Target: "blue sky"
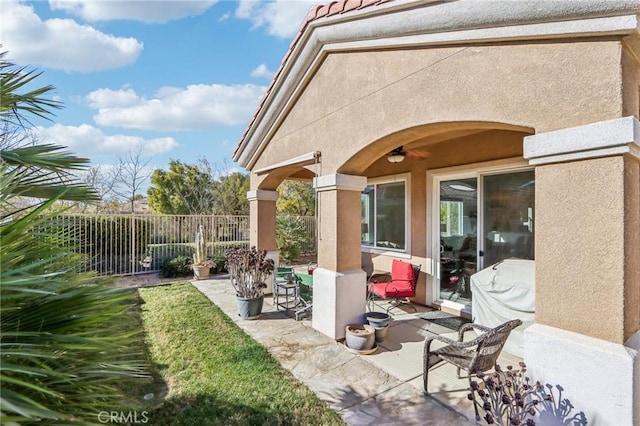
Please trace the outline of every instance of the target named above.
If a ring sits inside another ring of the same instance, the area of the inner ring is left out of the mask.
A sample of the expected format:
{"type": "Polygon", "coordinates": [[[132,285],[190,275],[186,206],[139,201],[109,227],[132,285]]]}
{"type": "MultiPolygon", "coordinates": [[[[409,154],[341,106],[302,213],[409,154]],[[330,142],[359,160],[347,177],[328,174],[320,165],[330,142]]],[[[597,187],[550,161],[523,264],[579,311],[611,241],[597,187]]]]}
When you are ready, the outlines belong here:
{"type": "Polygon", "coordinates": [[[53,122],[35,121],[40,141],[63,145],[97,165],[117,164],[119,158],[140,149],[153,167],[166,168],[170,158],[193,164],[202,155],[217,168],[240,170],[231,160],[231,154],[310,7],[323,2],[302,0],[270,1],[222,1],[64,0],[34,1],[0,0],[0,40],[9,60],[19,65],[29,65],[44,72],[37,83],[55,85],[55,98],[64,103],[65,108],[57,112],[53,122]]]}

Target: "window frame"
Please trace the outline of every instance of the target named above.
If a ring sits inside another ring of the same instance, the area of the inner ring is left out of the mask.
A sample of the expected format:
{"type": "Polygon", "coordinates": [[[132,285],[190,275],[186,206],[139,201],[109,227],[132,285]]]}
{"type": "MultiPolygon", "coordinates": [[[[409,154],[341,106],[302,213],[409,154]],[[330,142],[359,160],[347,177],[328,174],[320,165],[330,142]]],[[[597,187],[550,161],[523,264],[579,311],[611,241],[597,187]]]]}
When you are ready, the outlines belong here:
{"type": "Polygon", "coordinates": [[[373,185],[374,187],[373,207],[374,211],[373,218],[373,244],[361,244],[361,252],[383,254],[387,253],[396,257],[405,257],[410,258],[411,248],[410,230],[411,228],[411,178],[411,173],[403,173],[367,179],[367,187],[373,185]],[[404,232],[405,247],[401,249],[386,247],[380,247],[376,245],[377,225],[377,186],[385,184],[397,183],[402,181],[404,184],[405,205],[404,218],[405,227],[404,232]]]}

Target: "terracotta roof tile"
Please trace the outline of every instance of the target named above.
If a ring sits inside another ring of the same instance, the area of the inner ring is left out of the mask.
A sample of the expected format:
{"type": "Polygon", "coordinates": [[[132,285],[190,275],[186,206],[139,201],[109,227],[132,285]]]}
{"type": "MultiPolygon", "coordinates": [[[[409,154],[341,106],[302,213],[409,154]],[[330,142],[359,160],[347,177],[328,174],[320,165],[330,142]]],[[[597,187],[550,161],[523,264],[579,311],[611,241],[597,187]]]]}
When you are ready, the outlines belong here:
{"type": "Polygon", "coordinates": [[[317,9],[317,12],[316,19],[329,15],[330,5],[324,5],[317,9]]]}
{"type": "Polygon", "coordinates": [[[347,12],[351,10],[356,9],[361,6],[361,0],[345,0],[344,3],[344,12],[347,12]]]}
{"type": "Polygon", "coordinates": [[[336,14],[341,13],[344,7],[344,1],[333,1],[328,5],[329,9],[328,15],[332,15],[336,14]]]}
{"type": "Polygon", "coordinates": [[[234,150],[234,156],[238,152],[246,137],[250,129],[254,124],[267,99],[271,93],[277,81],[292,53],[309,23],[323,17],[349,13],[349,12],[396,0],[337,0],[324,5],[312,6],[293,39],[288,50],[285,54],[269,86],[263,95],[253,116],[234,150]]]}

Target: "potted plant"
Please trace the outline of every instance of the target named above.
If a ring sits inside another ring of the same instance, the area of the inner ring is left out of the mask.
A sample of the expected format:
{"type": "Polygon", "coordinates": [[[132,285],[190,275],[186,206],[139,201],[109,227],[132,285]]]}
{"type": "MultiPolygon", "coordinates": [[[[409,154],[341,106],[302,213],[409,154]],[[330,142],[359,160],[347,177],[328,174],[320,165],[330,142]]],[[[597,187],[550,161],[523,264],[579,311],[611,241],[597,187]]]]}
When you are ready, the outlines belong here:
{"type": "Polygon", "coordinates": [[[194,274],[194,279],[199,280],[208,278],[211,269],[214,265],[213,262],[206,257],[206,245],[203,227],[201,223],[196,230],[195,243],[195,249],[193,258],[193,262],[191,266],[194,274]]]}
{"type": "Polygon", "coordinates": [[[152,264],[153,260],[153,250],[152,248],[148,248],[144,255],[144,256],[139,262],[140,265],[144,268],[150,268],[152,264]]]}
{"type": "Polygon", "coordinates": [[[266,281],[274,270],[274,261],[266,257],[267,253],[256,249],[256,246],[249,249],[236,247],[226,249],[225,254],[226,264],[236,295],[240,317],[247,319],[254,319],[258,318],[261,312],[264,298],[264,290],[267,286],[266,281]]]}

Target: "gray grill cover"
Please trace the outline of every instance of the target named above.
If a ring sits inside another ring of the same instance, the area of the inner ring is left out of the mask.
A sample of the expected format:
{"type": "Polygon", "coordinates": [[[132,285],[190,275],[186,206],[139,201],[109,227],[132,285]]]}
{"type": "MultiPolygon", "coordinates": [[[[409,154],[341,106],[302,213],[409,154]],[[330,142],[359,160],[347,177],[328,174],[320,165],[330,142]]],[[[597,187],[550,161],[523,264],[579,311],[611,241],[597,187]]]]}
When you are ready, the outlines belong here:
{"type": "Polygon", "coordinates": [[[490,327],[495,327],[505,322],[516,318],[522,320],[523,324],[511,332],[509,339],[505,345],[504,350],[519,357],[523,356],[523,330],[534,322],[535,308],[535,264],[534,260],[514,259],[507,259],[482,270],[471,276],[472,303],[472,314],[476,323],[490,327]]]}

